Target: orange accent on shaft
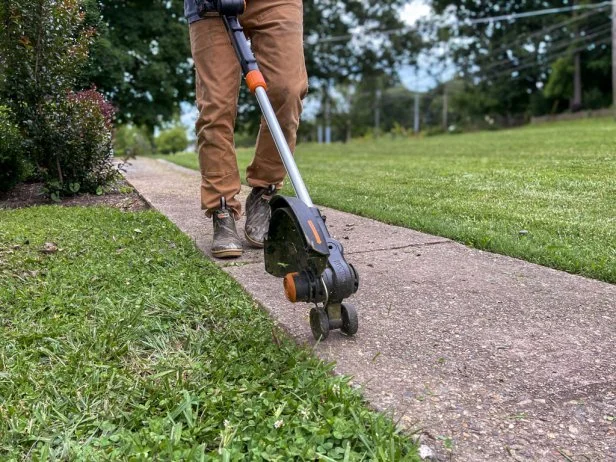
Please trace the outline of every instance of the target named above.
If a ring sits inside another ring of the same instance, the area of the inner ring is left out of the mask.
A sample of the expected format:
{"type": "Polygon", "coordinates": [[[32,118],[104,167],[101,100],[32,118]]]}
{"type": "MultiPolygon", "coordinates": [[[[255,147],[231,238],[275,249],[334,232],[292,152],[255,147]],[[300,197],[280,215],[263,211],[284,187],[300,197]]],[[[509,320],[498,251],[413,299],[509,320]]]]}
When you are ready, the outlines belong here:
{"type": "Polygon", "coordinates": [[[284,278],[283,283],[284,288],[287,299],[293,303],[297,302],[297,296],[295,282],[294,277],[298,275],[296,271],[295,273],[291,273],[287,274],[284,278]]]}
{"type": "Polygon", "coordinates": [[[317,244],[321,244],[322,242],[319,234],[314,224],[311,220],[308,220],[308,224],[310,227],[316,240],[317,244]]]}
{"type": "Polygon", "coordinates": [[[267,90],[267,86],[264,78],[262,74],[259,70],[255,70],[248,72],[245,79],[248,87],[253,94],[258,87],[262,87],[267,90]]]}

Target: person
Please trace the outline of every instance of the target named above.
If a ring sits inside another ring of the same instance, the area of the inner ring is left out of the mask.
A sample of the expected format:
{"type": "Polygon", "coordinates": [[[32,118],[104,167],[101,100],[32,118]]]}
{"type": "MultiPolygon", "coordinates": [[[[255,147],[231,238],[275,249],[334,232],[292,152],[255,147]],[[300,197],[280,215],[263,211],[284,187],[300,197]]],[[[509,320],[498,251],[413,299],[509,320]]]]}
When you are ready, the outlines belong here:
{"type": "MultiPolygon", "coordinates": [[[[212,245],[212,255],[218,258],[240,257],[242,253],[242,244],[236,228],[236,221],[241,216],[242,208],[237,198],[241,185],[234,144],[234,128],[241,77],[241,68],[221,17],[215,15],[199,18],[197,0],[185,0],[185,15],[189,23],[191,50],[196,72],[196,100],[199,113],[196,127],[199,161],[201,173],[201,207],[213,222],[214,233],[212,245]]],[[[246,0],[246,9],[240,19],[267,84],[267,92],[291,151],[295,146],[303,99],[309,89],[303,50],[303,0],[246,0]]],[[[244,232],[247,242],[254,247],[262,249],[270,218],[269,199],[281,188],[286,172],[269,130],[262,118],[256,143],[255,154],[246,171],[246,181],[252,188],[245,205],[246,221],[244,232]]]]}

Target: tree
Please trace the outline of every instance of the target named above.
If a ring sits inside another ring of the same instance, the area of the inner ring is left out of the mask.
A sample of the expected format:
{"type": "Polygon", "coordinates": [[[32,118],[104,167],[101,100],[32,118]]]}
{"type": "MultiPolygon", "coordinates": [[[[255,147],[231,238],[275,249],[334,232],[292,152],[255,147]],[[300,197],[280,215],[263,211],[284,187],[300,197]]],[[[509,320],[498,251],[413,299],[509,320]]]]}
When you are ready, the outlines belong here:
{"type": "Polygon", "coordinates": [[[391,131],[397,124],[404,128],[411,128],[413,124],[413,116],[414,94],[400,84],[397,78],[385,75],[365,78],[357,85],[352,97],[350,112],[353,136],[360,136],[376,130],[375,112],[379,112],[378,122],[379,126],[379,132],[384,133],[391,131]]]}
{"type": "MultiPolygon", "coordinates": [[[[153,129],[177,115],[181,101],[194,102],[194,77],[191,63],[187,24],[183,16],[183,2],[179,0],[105,0],[100,3],[103,20],[98,26],[100,34],[93,48],[90,70],[86,80],[93,81],[119,108],[118,118],[121,123],[130,122],[153,129]]],[[[377,3],[354,0],[305,0],[304,5],[304,31],[306,39],[306,64],[313,88],[321,87],[324,82],[340,83],[366,75],[393,74],[399,63],[411,60],[421,41],[418,33],[403,28],[398,11],[406,4],[406,0],[383,0],[377,3]]],[[[254,133],[258,128],[259,113],[251,95],[242,90],[238,123],[239,129],[254,133]]],[[[96,17],[92,14],[89,19],[96,22],[96,17]]]]}
{"type": "Polygon", "coordinates": [[[193,69],[189,60],[190,52],[187,24],[183,17],[183,2],[179,0],[106,0],[101,3],[101,12],[105,27],[100,30],[100,36],[93,48],[89,72],[87,79],[94,82],[113,102],[119,109],[118,118],[121,123],[130,122],[148,127],[151,132],[163,122],[171,120],[179,111],[179,104],[183,101],[194,101],[193,69]]]}
{"type": "Polygon", "coordinates": [[[377,75],[383,73],[394,74],[398,64],[402,62],[412,60],[421,43],[421,38],[416,30],[405,28],[399,14],[407,0],[384,0],[377,2],[365,2],[354,0],[309,0],[304,2],[304,26],[306,41],[306,63],[309,76],[315,80],[339,82],[362,76],[377,75]]]}
{"type": "Polygon", "coordinates": [[[547,98],[558,101],[559,100],[570,99],[573,94],[573,80],[574,66],[570,59],[566,58],[558,58],[552,65],[552,69],[547,83],[544,89],[544,94],[547,98]]]}
{"type": "MultiPolygon", "coordinates": [[[[421,46],[421,37],[417,31],[406,28],[400,17],[400,10],[408,2],[404,0],[384,0],[377,2],[366,2],[355,0],[304,0],[304,26],[306,66],[312,89],[321,93],[322,98],[333,91],[333,87],[340,85],[353,85],[364,79],[386,75],[390,77],[395,76],[400,64],[411,62],[421,46]]],[[[248,92],[243,92],[240,98],[240,112],[237,127],[253,133],[258,129],[259,111],[248,92]]]]}
{"type": "MultiPolygon", "coordinates": [[[[434,46],[442,46],[445,42],[451,47],[454,60],[469,88],[473,87],[490,96],[489,100],[498,102],[492,109],[512,119],[515,114],[527,114],[533,111],[549,111],[550,107],[563,109],[570,106],[569,100],[564,103],[560,98],[572,98],[567,89],[573,88],[574,73],[563,72],[569,65],[573,66],[576,54],[580,57],[582,79],[587,95],[596,90],[603,93],[610,82],[603,76],[610,71],[605,67],[605,57],[609,51],[606,40],[609,36],[610,8],[587,9],[526,17],[514,20],[480,21],[481,18],[532,12],[538,10],[571,6],[570,2],[559,0],[533,0],[525,2],[508,1],[499,3],[496,9],[494,3],[469,0],[433,0],[432,4],[435,11],[441,18],[433,23],[436,38],[434,46]],[[555,71],[559,80],[565,76],[572,82],[558,85],[567,92],[542,91],[555,71]],[[454,26],[445,28],[438,24],[444,17],[448,17],[454,26]]],[[[592,2],[579,0],[577,4],[581,5],[592,2]]]]}
{"type": "Polygon", "coordinates": [[[155,139],[155,143],[157,151],[163,154],[170,154],[182,152],[188,147],[188,140],[185,128],[181,126],[175,126],[162,131],[155,139]]]}
{"type": "Polygon", "coordinates": [[[114,135],[114,144],[115,156],[123,158],[133,158],[137,156],[147,156],[152,154],[153,148],[147,129],[135,126],[131,124],[126,124],[117,128],[114,135]]]}

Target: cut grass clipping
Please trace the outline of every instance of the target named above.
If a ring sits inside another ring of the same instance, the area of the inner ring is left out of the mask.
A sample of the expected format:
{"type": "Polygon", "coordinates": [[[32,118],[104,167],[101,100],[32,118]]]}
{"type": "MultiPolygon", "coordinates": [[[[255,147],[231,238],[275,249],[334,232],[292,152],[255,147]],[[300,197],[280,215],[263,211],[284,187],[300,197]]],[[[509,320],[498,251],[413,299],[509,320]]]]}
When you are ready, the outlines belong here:
{"type": "Polygon", "coordinates": [[[115,460],[120,459],[213,460],[417,460],[414,445],[385,417],[367,409],[345,378],[333,376],[329,367],[287,339],[237,284],[200,255],[191,241],[162,216],[153,212],[130,214],[107,208],[74,208],[42,207],[13,211],[0,211],[0,442],[0,460],[115,460]]]}
{"type": "MultiPolygon", "coordinates": [[[[377,140],[359,140],[351,143],[330,145],[300,144],[297,150],[298,163],[314,201],[319,204],[453,239],[473,247],[511,256],[558,269],[616,283],[616,123],[611,119],[597,119],[526,127],[520,129],[418,139],[383,137],[377,140]]],[[[188,153],[166,157],[172,161],[190,168],[199,168],[196,155],[188,153]]],[[[253,150],[240,150],[238,156],[242,174],[252,155],[253,150]]],[[[285,192],[293,193],[288,186],[285,192]]]]}

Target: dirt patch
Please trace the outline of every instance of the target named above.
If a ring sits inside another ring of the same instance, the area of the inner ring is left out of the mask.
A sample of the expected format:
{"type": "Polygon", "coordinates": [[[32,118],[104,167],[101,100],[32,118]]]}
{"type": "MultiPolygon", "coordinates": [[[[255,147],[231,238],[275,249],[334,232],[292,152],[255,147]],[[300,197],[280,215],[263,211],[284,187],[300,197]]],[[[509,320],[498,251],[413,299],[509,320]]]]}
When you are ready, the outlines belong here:
{"type": "Polygon", "coordinates": [[[11,191],[4,193],[0,193],[0,209],[11,209],[42,205],[81,206],[108,206],[131,212],[145,210],[149,208],[148,204],[140,197],[130,185],[123,180],[119,180],[108,188],[107,192],[100,196],[92,194],[81,194],[71,197],[63,198],[61,202],[55,202],[50,199],[43,192],[45,186],[41,183],[23,183],[18,185],[11,191]]]}

